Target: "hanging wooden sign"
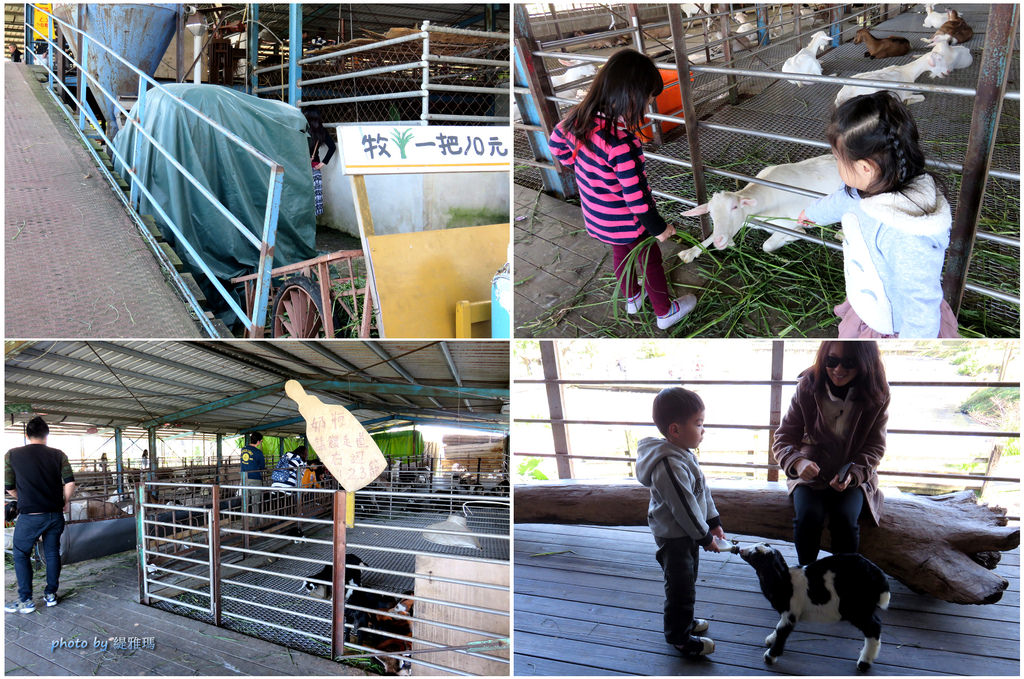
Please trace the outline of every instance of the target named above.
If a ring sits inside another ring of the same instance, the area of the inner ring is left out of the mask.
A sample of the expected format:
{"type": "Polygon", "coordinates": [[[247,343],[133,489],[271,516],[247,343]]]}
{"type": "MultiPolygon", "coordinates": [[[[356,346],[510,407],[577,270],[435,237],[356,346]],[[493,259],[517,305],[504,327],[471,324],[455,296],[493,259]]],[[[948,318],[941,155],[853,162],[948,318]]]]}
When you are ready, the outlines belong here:
{"type": "Polygon", "coordinates": [[[307,437],[321,460],[344,489],[349,492],[357,491],[376,479],[387,466],[387,462],[376,443],[354,416],[344,406],[324,404],[317,396],[307,394],[297,380],[288,380],[285,384],[285,392],[297,405],[300,413],[305,420],[307,437]]]}

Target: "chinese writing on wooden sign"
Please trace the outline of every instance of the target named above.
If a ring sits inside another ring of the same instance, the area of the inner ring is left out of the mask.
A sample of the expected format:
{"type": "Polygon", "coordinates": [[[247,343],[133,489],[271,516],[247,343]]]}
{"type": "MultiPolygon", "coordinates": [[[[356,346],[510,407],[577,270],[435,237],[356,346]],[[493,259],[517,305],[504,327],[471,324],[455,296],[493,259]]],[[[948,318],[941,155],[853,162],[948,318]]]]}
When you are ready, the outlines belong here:
{"type": "Polygon", "coordinates": [[[339,142],[345,173],[354,175],[371,174],[415,174],[428,172],[487,171],[510,171],[511,130],[507,127],[477,126],[400,126],[378,125],[343,125],[338,128],[339,142]]]}
{"type": "Polygon", "coordinates": [[[306,394],[300,383],[294,380],[288,380],[285,385],[285,392],[296,404],[307,425],[307,436],[318,456],[345,490],[351,492],[359,490],[374,480],[387,466],[386,460],[376,443],[354,416],[343,406],[325,404],[315,396],[306,394]]]}

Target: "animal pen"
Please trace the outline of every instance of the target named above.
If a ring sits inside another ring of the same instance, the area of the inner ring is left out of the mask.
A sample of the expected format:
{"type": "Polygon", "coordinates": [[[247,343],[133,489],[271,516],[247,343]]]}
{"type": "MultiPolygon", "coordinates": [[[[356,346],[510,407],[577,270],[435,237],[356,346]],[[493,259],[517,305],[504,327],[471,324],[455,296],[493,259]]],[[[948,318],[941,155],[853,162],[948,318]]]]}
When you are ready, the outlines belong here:
{"type": "MultiPolygon", "coordinates": [[[[7,348],[5,398],[12,415],[7,434],[22,435],[16,425],[38,414],[53,423],[53,435],[109,435],[115,446],[106,470],[82,473],[66,535],[72,541],[64,559],[78,561],[130,549],[138,549],[138,602],[330,659],[345,659],[368,671],[508,675],[510,513],[507,426],[508,343],[323,343],[57,342],[40,349],[22,341],[7,348]],[[283,390],[286,377],[360,415],[361,425],[379,440],[389,464],[377,478],[355,493],[345,493],[328,471],[301,475],[301,487],[291,490],[270,487],[278,455],[297,448],[307,428],[283,390]],[[258,479],[240,475],[238,451],[224,445],[224,437],[262,433],[266,467],[258,479]],[[172,465],[168,440],[201,436],[204,450],[187,446],[193,458],[207,459],[206,442],[216,436],[216,464],[172,465]],[[151,469],[128,468],[124,448],[148,441],[151,469]],[[418,425],[446,427],[443,439],[425,435],[418,425]],[[333,576],[324,567],[339,564],[333,576]]],[[[125,601],[136,600],[131,591],[117,595],[125,601]]]]}
{"type": "MultiPolygon", "coordinates": [[[[452,673],[495,675],[508,674],[507,642],[509,589],[509,497],[386,491],[356,491],[353,516],[346,516],[345,492],[326,487],[283,492],[269,487],[188,484],[192,497],[185,507],[139,499],[140,601],[311,653],[343,660],[345,654],[368,658],[388,655],[380,641],[389,642],[393,660],[384,662],[390,674],[411,663],[414,674],[452,673]],[[344,603],[352,590],[372,594],[378,599],[412,600],[408,613],[344,603]],[[314,580],[325,565],[346,563],[346,555],[358,555],[364,565],[336,571],[333,581],[314,580]],[[317,584],[333,588],[327,598],[311,596],[300,585],[312,578],[317,584]],[[346,585],[353,568],[361,572],[361,587],[346,585]],[[379,640],[374,648],[361,641],[345,642],[349,635],[379,640]],[[361,623],[358,612],[385,622],[361,623]]],[[[147,492],[158,491],[173,484],[146,484],[147,492]]]]}
{"type": "MultiPolygon", "coordinates": [[[[572,171],[555,164],[546,146],[549,133],[589,85],[590,77],[553,86],[551,80],[568,70],[557,59],[598,66],[608,59],[611,42],[626,36],[629,46],[649,54],[661,70],[667,89],[648,115],[646,165],[650,186],[667,221],[683,226],[679,212],[705,202],[715,191],[734,190],[746,182],[766,183],[752,176],[767,165],[799,161],[830,152],[823,133],[838,86],[871,83],[851,76],[906,60],[897,58],[869,60],[852,40],[859,27],[908,37],[915,56],[928,51],[922,40],[934,32],[922,26],[923,16],[907,4],[819,5],[812,11],[797,5],[716,4],[710,14],[682,15],[679,5],[611,5],[566,9],[554,4],[531,14],[520,4],[515,14],[515,94],[522,121],[515,123],[515,184],[570,200],[576,193],[572,171]],[[832,39],[820,62],[826,75],[781,74],[781,66],[819,30],[832,39]],[[739,34],[730,17],[743,10],[754,29],[739,34]],[[679,103],[667,104],[666,93],[679,103]]],[[[941,79],[911,84],[878,82],[879,87],[924,93],[925,101],[910,106],[919,127],[929,170],[943,179],[954,217],[943,282],[944,295],[958,314],[963,336],[1018,336],[1020,319],[1019,152],[1019,52],[1017,43],[1018,5],[952,5],[976,31],[968,44],[974,63],[941,79]]],[[[801,235],[788,226],[751,217],[746,224],[804,239],[774,254],[762,254],[749,229],[735,249],[707,254],[672,277],[707,290],[690,319],[687,333],[712,336],[773,336],[781,333],[826,334],[836,322],[830,310],[843,299],[842,259],[832,233],[801,235]]],[[[564,277],[565,264],[557,265],[558,256],[574,249],[571,241],[533,227],[528,194],[519,201],[517,228],[517,302],[533,295],[530,278],[564,277]],[[518,247],[535,241],[557,251],[553,262],[542,252],[518,247]]],[[[597,289],[604,301],[615,286],[610,274],[592,284],[583,277],[571,280],[574,290],[534,318],[517,317],[517,326],[539,335],[600,334],[601,321],[586,315],[584,294],[597,289]]],[[[703,216],[700,229],[678,230],[687,248],[711,233],[703,216]]],[[[775,185],[803,196],[822,195],[805,189],[775,185]]],[[[626,335],[636,331],[620,324],[612,331],[626,335]]],[[[595,268],[583,255],[580,268],[595,268]]]]}

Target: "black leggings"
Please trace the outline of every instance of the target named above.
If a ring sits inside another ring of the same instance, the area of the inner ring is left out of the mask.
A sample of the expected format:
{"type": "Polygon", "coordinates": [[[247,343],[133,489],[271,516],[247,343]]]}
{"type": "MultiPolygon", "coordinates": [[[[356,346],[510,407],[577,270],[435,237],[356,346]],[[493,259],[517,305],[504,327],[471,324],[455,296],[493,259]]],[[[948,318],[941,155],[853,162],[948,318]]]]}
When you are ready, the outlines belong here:
{"type": "Polygon", "coordinates": [[[825,489],[814,489],[801,484],[792,491],[792,499],[795,513],[794,526],[794,539],[800,565],[807,565],[817,560],[822,532],[827,515],[831,537],[831,550],[833,554],[858,552],[859,543],[859,529],[858,520],[864,504],[864,493],[859,487],[850,487],[840,493],[830,487],[825,489]]]}

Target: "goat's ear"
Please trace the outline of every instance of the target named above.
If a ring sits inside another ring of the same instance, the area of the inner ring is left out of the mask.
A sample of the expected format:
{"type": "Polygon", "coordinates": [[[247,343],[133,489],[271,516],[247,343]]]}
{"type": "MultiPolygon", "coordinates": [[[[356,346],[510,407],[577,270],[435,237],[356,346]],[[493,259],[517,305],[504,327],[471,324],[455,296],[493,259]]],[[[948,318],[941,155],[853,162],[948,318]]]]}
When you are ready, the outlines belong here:
{"type": "Polygon", "coordinates": [[[783,572],[787,570],[788,566],[783,556],[779,551],[775,550],[773,553],[773,557],[775,566],[778,570],[783,572]]]}
{"type": "Polygon", "coordinates": [[[560,59],[559,57],[558,61],[564,66],[567,67],[571,67],[577,64],[576,63],[576,62],[572,60],[560,59]]]}
{"type": "Polygon", "coordinates": [[[757,198],[751,198],[745,197],[740,200],[740,205],[746,207],[756,207],[757,203],[757,198]]]}
{"type": "Polygon", "coordinates": [[[706,204],[699,205],[687,211],[681,213],[682,216],[697,216],[709,213],[709,203],[704,203],[706,204]]]}

